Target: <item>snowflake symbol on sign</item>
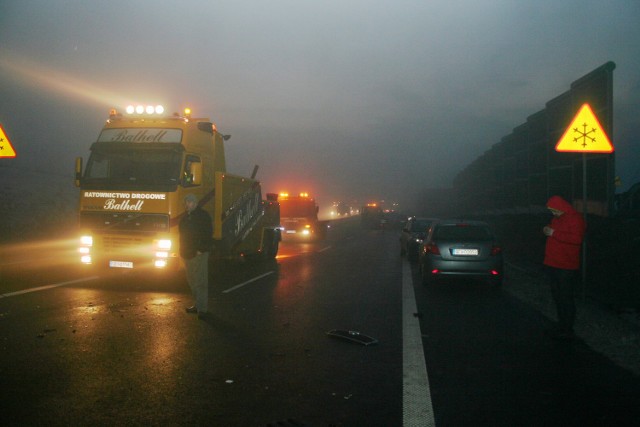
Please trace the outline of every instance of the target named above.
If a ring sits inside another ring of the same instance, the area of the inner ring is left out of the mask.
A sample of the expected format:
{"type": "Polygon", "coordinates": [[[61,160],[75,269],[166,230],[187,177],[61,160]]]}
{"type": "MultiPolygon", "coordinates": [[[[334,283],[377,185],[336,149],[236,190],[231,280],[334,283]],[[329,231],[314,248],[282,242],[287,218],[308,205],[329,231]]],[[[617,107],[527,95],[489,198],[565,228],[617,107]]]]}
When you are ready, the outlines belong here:
{"type": "Polygon", "coordinates": [[[587,123],[582,124],[583,130],[581,130],[577,127],[572,130],[574,130],[574,134],[578,134],[580,136],[574,137],[573,141],[576,142],[582,141],[581,143],[582,147],[586,147],[589,139],[591,143],[596,143],[596,138],[591,134],[595,134],[597,130],[596,128],[591,128],[591,130],[587,132],[587,123]]]}

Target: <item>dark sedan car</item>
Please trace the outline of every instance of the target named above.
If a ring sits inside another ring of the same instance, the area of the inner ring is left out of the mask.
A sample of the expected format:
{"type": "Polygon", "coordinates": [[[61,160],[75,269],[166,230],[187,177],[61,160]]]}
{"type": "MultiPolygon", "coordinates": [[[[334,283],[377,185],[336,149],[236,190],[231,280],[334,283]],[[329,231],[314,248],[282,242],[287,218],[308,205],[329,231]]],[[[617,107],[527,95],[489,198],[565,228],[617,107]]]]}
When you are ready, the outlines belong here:
{"type": "Polygon", "coordinates": [[[425,285],[432,283],[440,278],[457,276],[466,277],[486,278],[497,287],[502,286],[503,276],[503,266],[502,247],[498,244],[495,234],[487,223],[479,221],[451,220],[440,220],[434,222],[429,229],[421,247],[419,260],[422,280],[425,285]]]}
{"type": "Polygon", "coordinates": [[[428,228],[434,220],[433,218],[410,217],[402,230],[400,238],[401,255],[406,255],[408,260],[417,262],[418,258],[419,249],[426,235],[428,228]]]}

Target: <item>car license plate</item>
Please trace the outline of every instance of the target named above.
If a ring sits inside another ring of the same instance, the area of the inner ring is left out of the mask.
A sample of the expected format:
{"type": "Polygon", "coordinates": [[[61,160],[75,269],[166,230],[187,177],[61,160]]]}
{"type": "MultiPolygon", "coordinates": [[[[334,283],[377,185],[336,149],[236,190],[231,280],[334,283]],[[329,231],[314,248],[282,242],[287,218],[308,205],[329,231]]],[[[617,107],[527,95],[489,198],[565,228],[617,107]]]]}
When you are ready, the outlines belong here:
{"type": "Polygon", "coordinates": [[[478,254],[478,249],[453,249],[452,253],[453,255],[472,256],[477,256],[478,254]]]}
{"type": "Polygon", "coordinates": [[[113,260],[109,261],[109,266],[113,268],[127,268],[132,269],[133,267],[133,262],[121,261],[116,261],[113,260]]]}
{"type": "Polygon", "coordinates": [[[286,234],[294,234],[297,232],[294,230],[286,230],[286,234]]]}

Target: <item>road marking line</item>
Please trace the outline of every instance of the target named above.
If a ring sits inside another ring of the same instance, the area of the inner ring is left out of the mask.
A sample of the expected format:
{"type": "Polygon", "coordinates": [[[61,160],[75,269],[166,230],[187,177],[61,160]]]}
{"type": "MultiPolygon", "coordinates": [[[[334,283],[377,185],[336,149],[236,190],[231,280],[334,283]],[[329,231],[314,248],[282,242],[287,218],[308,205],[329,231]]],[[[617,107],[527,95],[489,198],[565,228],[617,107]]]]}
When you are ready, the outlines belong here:
{"type": "Polygon", "coordinates": [[[41,291],[59,287],[71,284],[87,281],[95,280],[99,278],[99,276],[89,276],[91,277],[77,279],[60,283],[42,286],[9,293],[0,294],[0,298],[4,298],[9,297],[21,295],[33,292],[41,291]]]}
{"type": "Polygon", "coordinates": [[[228,293],[233,291],[244,286],[274,273],[274,271],[270,271],[268,272],[263,274],[246,281],[235,286],[222,291],[222,293],[228,293]]]}
{"type": "Polygon", "coordinates": [[[420,327],[419,318],[414,316],[417,311],[411,269],[410,265],[407,260],[403,260],[403,271],[402,278],[403,290],[402,294],[403,302],[403,426],[407,427],[412,426],[435,426],[435,422],[431,398],[429,383],[420,327]]]}
{"type": "Polygon", "coordinates": [[[321,253],[325,251],[330,249],[331,247],[332,246],[328,246],[326,247],[325,247],[317,251],[319,253],[321,253]]]}

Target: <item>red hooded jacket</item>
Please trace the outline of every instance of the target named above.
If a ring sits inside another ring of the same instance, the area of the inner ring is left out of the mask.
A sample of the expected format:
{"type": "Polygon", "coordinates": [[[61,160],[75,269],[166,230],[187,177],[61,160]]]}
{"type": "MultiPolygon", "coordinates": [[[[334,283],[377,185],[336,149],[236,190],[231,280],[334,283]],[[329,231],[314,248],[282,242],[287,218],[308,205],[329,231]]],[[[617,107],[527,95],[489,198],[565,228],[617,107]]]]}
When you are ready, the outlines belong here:
{"type": "Polygon", "coordinates": [[[544,265],[557,268],[571,270],[577,270],[580,266],[580,260],[581,246],[585,231],[585,223],[581,214],[576,211],[567,201],[558,196],[552,196],[547,203],[547,207],[555,209],[564,213],[558,217],[554,216],[549,225],[554,231],[552,236],[547,236],[544,260],[544,265]]]}

